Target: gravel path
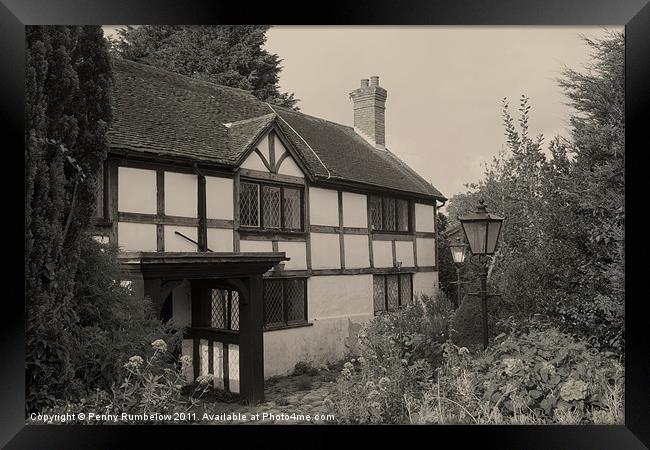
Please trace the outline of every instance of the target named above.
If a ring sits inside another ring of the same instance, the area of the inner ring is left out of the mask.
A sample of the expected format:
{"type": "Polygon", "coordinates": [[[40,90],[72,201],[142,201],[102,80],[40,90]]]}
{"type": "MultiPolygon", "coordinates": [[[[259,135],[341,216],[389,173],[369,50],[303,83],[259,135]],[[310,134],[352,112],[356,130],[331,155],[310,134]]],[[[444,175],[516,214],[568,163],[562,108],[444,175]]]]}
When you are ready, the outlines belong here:
{"type": "Polygon", "coordinates": [[[273,378],[265,381],[265,403],[253,406],[245,405],[235,402],[224,402],[209,400],[202,402],[196,416],[203,416],[201,422],[210,425],[225,424],[324,424],[333,422],[333,418],[323,401],[329,396],[335,387],[336,372],[321,371],[317,374],[311,375],[304,374],[273,378]]]}

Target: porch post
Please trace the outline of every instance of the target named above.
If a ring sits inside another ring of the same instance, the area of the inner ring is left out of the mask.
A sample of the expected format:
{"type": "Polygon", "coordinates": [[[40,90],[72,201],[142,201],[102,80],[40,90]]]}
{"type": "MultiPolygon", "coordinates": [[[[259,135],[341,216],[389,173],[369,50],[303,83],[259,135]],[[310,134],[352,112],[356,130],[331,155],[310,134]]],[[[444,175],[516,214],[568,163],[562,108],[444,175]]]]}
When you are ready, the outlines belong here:
{"type": "Polygon", "coordinates": [[[240,395],[252,404],[264,401],[264,358],[263,335],[263,306],[262,277],[260,273],[245,280],[248,290],[248,297],[240,300],[240,321],[239,344],[240,372],[240,395]]]}

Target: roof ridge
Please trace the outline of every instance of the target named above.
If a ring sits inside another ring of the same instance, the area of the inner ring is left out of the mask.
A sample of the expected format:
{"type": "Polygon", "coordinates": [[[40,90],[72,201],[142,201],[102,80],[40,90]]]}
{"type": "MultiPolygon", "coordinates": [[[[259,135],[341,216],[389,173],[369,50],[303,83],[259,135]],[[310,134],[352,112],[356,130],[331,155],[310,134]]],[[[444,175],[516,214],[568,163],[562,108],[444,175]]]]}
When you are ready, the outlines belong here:
{"type": "Polygon", "coordinates": [[[294,113],[320,121],[330,123],[342,127],[354,130],[352,126],[347,125],[336,122],[320,117],[309,114],[299,111],[294,110],[283,106],[275,105],[271,105],[275,108],[283,110],[290,113],[294,113]]]}
{"type": "Polygon", "coordinates": [[[233,126],[241,125],[245,124],[259,120],[263,118],[266,118],[270,116],[276,116],[278,115],[272,112],[270,113],[264,114],[259,116],[255,116],[248,119],[245,119],[231,122],[230,125],[233,126]]]}
{"type": "Polygon", "coordinates": [[[113,60],[135,65],[152,71],[167,74],[201,84],[207,85],[211,87],[222,88],[228,90],[236,91],[242,93],[252,96],[256,101],[262,101],[255,97],[251,90],[248,90],[224,85],[210,81],[178,73],[167,69],[163,69],[155,66],[138,61],[131,60],[115,55],[110,56],[113,60]]]}

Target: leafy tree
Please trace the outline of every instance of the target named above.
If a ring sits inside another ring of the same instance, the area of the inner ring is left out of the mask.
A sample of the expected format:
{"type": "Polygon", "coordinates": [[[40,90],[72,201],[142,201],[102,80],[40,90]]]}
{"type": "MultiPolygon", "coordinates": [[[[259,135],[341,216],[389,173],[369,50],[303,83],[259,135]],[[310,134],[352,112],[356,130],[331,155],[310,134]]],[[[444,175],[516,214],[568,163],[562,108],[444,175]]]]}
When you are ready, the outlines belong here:
{"type": "Polygon", "coordinates": [[[128,26],[117,31],[118,37],[112,40],[112,51],[123,58],[140,62],[174,72],[232,87],[249,90],[261,100],[281,106],[296,108],[297,100],[292,93],[281,93],[278,86],[281,60],[277,54],[273,54],[262,48],[266,40],[265,34],[270,26],[256,26],[226,25],[214,26],[144,25],[136,27],[128,26]]]}
{"type": "Polygon", "coordinates": [[[460,305],[460,299],[457,298],[456,272],[449,248],[449,239],[445,237],[445,232],[449,230],[449,221],[446,215],[442,212],[438,212],[437,217],[438,242],[437,246],[438,262],[438,271],[440,288],[444,291],[448,298],[452,299],[455,305],[460,305]]]}
{"type": "Polygon", "coordinates": [[[111,119],[110,99],[111,77],[107,46],[100,26],[27,26],[26,31],[26,125],[25,130],[26,288],[27,336],[26,367],[27,407],[34,410],[66,391],[74,374],[70,351],[74,341],[74,327],[77,317],[74,305],[75,276],[80,259],[80,241],[94,211],[97,174],[107,152],[106,132],[111,119]]]}
{"type": "Polygon", "coordinates": [[[525,96],[521,98],[517,125],[504,98],[503,113],[507,147],[486,167],[483,179],[468,186],[470,190],[451,199],[448,209],[451,223],[460,214],[473,210],[479,197],[485,199],[489,209],[506,217],[499,250],[490,265],[490,281],[505,295],[497,302],[499,314],[523,317],[542,312],[563,327],[602,347],[620,352],[623,344],[624,250],[623,240],[624,222],[624,42],[622,34],[616,33],[598,41],[586,40],[594,50],[594,62],[585,74],[568,69],[560,82],[576,111],[571,117],[572,141],[554,138],[544,152],[543,136],[529,137],[528,124],[530,107],[525,96]]]}

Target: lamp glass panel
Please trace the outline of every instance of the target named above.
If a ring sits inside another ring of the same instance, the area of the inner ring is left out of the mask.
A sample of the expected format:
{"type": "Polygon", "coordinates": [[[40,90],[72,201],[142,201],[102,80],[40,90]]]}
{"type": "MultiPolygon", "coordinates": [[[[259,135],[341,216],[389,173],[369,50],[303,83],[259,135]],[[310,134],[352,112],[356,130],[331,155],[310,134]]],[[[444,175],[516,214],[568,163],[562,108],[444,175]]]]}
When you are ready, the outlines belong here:
{"type": "Polygon", "coordinates": [[[486,221],[468,221],[462,223],[468,242],[470,249],[473,254],[485,254],[485,245],[486,221]]]}
{"type": "Polygon", "coordinates": [[[490,221],[488,226],[487,247],[487,254],[494,254],[496,246],[502,224],[502,221],[490,221]]]}
{"type": "Polygon", "coordinates": [[[458,263],[459,264],[463,263],[464,259],[465,247],[463,246],[450,246],[451,250],[452,256],[454,263],[458,263]]]}

